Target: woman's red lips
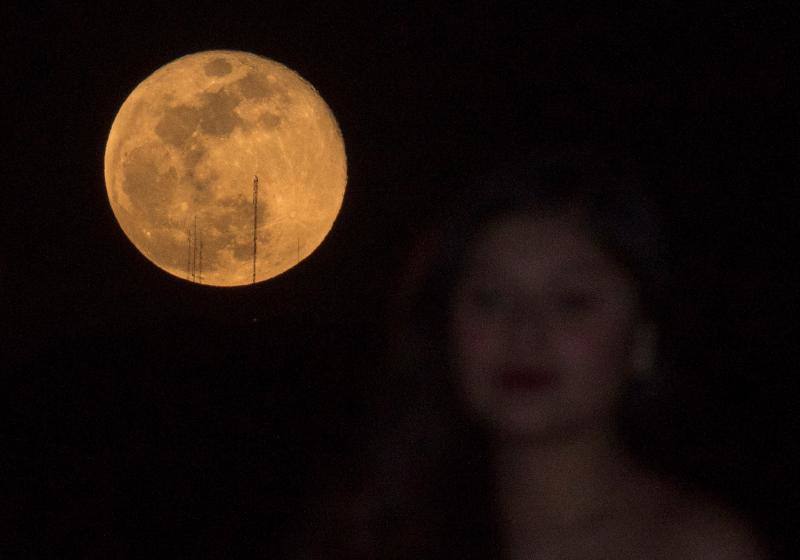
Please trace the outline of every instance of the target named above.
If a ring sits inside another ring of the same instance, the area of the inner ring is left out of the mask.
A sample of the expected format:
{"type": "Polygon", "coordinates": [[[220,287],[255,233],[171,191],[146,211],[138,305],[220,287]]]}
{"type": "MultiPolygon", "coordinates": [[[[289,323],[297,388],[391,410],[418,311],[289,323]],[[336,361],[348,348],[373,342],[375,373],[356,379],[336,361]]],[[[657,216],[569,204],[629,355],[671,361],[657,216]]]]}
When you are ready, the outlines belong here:
{"type": "Polygon", "coordinates": [[[504,389],[509,391],[528,392],[543,390],[548,388],[555,384],[556,380],[556,376],[552,371],[540,368],[518,367],[503,369],[497,376],[497,383],[504,389]]]}

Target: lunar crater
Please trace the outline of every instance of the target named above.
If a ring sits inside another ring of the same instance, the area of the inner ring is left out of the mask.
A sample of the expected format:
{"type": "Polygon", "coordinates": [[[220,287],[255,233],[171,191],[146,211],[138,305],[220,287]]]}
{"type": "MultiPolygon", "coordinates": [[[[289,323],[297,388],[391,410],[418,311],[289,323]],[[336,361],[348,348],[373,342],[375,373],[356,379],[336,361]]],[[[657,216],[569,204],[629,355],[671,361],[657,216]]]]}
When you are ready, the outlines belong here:
{"type": "Polygon", "coordinates": [[[260,123],[262,129],[269,131],[275,128],[281,124],[281,118],[277,115],[268,111],[263,112],[258,119],[259,125],[260,123]]]}
{"type": "Polygon", "coordinates": [[[128,200],[132,201],[132,209],[154,219],[162,219],[175,191],[178,181],[177,171],[174,166],[169,165],[151,145],[145,145],[131,151],[128,157],[124,160],[123,167],[124,177],[123,188],[128,200]]]}
{"type": "Polygon", "coordinates": [[[180,147],[184,145],[189,138],[191,138],[200,121],[200,115],[198,109],[187,105],[179,105],[165,110],[163,115],[156,126],[155,131],[158,137],[168,144],[175,147],[180,147]]]}
{"type": "Polygon", "coordinates": [[[204,71],[207,76],[221,77],[231,73],[232,67],[230,63],[224,58],[217,58],[204,65],[204,71]]]}
{"type": "Polygon", "coordinates": [[[213,93],[203,93],[200,100],[204,101],[199,110],[200,121],[199,122],[200,129],[207,134],[219,136],[226,136],[232,132],[235,128],[242,125],[242,121],[236,113],[235,109],[238,105],[240,100],[234,95],[222,89],[221,91],[213,93]]]}
{"type": "Polygon", "coordinates": [[[250,72],[242,78],[237,81],[233,84],[239,91],[243,98],[250,100],[264,100],[272,97],[276,94],[275,87],[266,78],[257,74],[250,72]]]}

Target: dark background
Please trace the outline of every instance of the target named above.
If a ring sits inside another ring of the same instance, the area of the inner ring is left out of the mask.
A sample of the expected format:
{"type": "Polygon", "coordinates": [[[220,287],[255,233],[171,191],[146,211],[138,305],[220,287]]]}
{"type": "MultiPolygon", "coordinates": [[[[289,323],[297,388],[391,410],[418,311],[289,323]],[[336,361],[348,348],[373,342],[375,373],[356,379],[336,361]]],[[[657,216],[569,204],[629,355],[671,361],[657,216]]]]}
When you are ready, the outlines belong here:
{"type": "Polygon", "coordinates": [[[795,400],[788,358],[795,245],[789,230],[796,211],[797,99],[788,86],[796,68],[789,60],[795,24],[790,13],[755,3],[729,3],[715,11],[663,1],[624,11],[469,8],[454,10],[435,4],[399,8],[259,3],[203,7],[11,8],[4,93],[12,149],[3,193],[2,296],[3,346],[10,349],[9,479],[19,496],[8,503],[12,525],[28,554],[77,553],[85,557],[140,555],[154,551],[215,556],[236,551],[270,553],[329,461],[350,456],[370,433],[369,396],[380,383],[389,304],[416,233],[424,229],[459,184],[535,143],[585,138],[626,143],[644,164],[662,204],[675,274],[677,378],[681,399],[654,451],[666,463],[727,496],[756,519],[778,545],[788,540],[797,513],[790,487],[797,481],[795,400]],[[106,197],[102,166],[106,137],[117,111],[132,89],[157,68],[187,53],[216,48],[246,50],[283,62],[312,83],[332,108],[347,144],[349,182],[341,214],[323,245],[295,269],[260,285],[226,289],[192,285],[163,273],[138,253],[117,225],[106,197]]]}

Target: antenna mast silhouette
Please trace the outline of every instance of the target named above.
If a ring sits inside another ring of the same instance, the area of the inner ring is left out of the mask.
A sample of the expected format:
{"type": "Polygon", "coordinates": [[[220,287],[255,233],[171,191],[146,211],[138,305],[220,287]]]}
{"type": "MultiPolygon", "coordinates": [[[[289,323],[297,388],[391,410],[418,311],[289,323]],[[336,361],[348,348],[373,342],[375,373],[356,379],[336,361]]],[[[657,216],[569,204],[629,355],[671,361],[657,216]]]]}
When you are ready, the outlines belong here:
{"type": "Polygon", "coordinates": [[[257,245],[257,219],[258,197],[258,187],[259,181],[257,175],[254,175],[253,186],[253,246],[252,279],[253,285],[256,281],[256,267],[257,245]]]}
{"type": "Polygon", "coordinates": [[[197,218],[195,214],[194,219],[194,233],[192,241],[192,252],[193,250],[192,261],[191,274],[193,283],[196,279],[196,274],[197,252],[197,218]]]}
{"type": "Polygon", "coordinates": [[[187,280],[191,280],[192,272],[192,264],[191,260],[192,256],[192,241],[191,228],[187,227],[186,231],[187,233],[187,280]]]}
{"type": "Polygon", "coordinates": [[[197,218],[195,214],[194,219],[194,227],[187,227],[187,280],[194,282],[202,283],[203,242],[201,238],[198,249],[197,226],[197,218]],[[199,267],[198,264],[198,251],[199,253],[199,267]]]}
{"type": "Polygon", "coordinates": [[[203,241],[201,237],[199,244],[199,262],[198,273],[197,277],[198,283],[202,283],[203,258],[203,241]]]}

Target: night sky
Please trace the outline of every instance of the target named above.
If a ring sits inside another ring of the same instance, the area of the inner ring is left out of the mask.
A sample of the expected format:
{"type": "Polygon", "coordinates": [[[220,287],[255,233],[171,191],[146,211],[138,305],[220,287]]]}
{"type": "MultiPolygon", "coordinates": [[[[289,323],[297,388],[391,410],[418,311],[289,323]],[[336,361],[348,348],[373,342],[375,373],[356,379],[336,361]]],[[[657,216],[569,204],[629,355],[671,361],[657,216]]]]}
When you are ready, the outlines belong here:
{"type": "Polygon", "coordinates": [[[51,11],[12,7],[4,89],[10,177],[3,188],[2,257],[3,346],[9,349],[12,428],[12,475],[22,493],[11,509],[22,513],[18,530],[28,553],[59,550],[100,557],[199,550],[218,556],[231,547],[269,553],[326,462],[350,456],[370,430],[368,395],[380,381],[389,303],[414,241],[463,183],[537,143],[575,139],[625,143],[645,166],[664,211],[678,308],[685,310],[675,336],[684,399],[667,438],[683,452],[680,467],[755,513],[779,541],[787,532],[793,502],[787,488],[797,479],[789,448],[797,449],[795,399],[784,357],[789,348],[788,307],[796,288],[788,273],[796,248],[789,231],[796,213],[797,97],[790,89],[790,42],[797,27],[783,14],[743,2],[716,12],[657,1],[627,13],[580,10],[506,12],[486,7],[453,11],[442,6],[339,8],[302,3],[147,9],[116,5],[102,10],[65,6],[51,11]],[[349,180],[341,213],[322,246],[296,268],[260,285],[226,289],[194,285],[166,274],[140,255],[117,225],[107,199],[103,176],[104,144],[117,110],[135,86],[159,67],[187,53],[217,48],[250,51],[286,64],[314,85],[338,119],[347,151],[349,180]]]}

